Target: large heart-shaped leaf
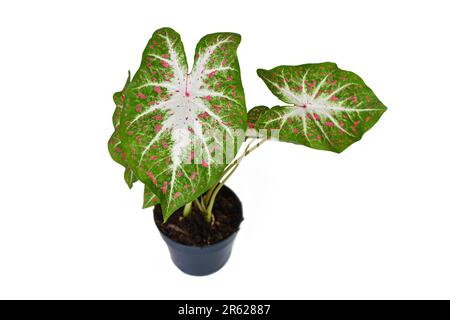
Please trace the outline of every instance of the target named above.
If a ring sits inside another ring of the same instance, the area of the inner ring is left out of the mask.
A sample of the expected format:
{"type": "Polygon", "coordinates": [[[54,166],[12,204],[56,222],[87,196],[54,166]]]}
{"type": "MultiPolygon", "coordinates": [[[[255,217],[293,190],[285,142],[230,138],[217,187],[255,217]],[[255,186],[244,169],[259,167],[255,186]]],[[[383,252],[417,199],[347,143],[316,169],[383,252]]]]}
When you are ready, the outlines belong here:
{"type": "Polygon", "coordinates": [[[280,66],[270,70],[259,69],[257,72],[275,96],[290,105],[284,106],[276,106],[265,112],[260,116],[256,124],[257,129],[263,129],[279,130],[278,135],[279,140],[299,144],[318,149],[341,152],[353,143],[361,139],[362,135],[374,125],[382,115],[386,108],[359,76],[351,72],[339,69],[335,63],[321,63],[296,66],[280,66]]]}
{"type": "Polygon", "coordinates": [[[189,74],[184,49],[179,34],[168,28],[163,28],[154,33],[144,51],[141,65],[126,91],[124,105],[121,117],[120,136],[127,150],[126,154],[128,163],[133,171],[160,200],[165,221],[178,208],[198,197],[219,180],[227,164],[232,161],[243,139],[236,139],[239,135],[235,129],[245,132],[246,126],[246,108],[236,51],[240,41],[240,36],[232,33],[219,33],[207,35],[201,39],[196,48],[194,66],[189,74]],[[231,141],[231,151],[225,147],[226,141],[231,141]]]}

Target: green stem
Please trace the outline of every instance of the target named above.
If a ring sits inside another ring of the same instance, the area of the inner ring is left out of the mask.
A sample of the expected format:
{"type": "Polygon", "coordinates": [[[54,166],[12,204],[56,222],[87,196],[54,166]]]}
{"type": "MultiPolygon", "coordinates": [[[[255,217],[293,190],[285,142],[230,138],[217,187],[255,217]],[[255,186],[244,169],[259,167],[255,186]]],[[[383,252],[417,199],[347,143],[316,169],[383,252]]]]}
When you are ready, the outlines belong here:
{"type": "Polygon", "coordinates": [[[259,142],[254,146],[250,148],[251,141],[247,146],[243,154],[236,159],[227,167],[222,176],[223,178],[227,174],[225,178],[220,182],[213,187],[208,193],[212,192],[207,201],[206,220],[210,224],[212,217],[212,211],[216,197],[218,193],[225,183],[235,171],[239,165],[243,158],[263,144],[267,139],[265,138],[259,142]]]}
{"type": "Polygon", "coordinates": [[[198,209],[202,212],[206,212],[206,208],[197,200],[199,199],[196,199],[192,202],[194,202],[198,209]]]}
{"type": "Polygon", "coordinates": [[[192,210],[192,202],[190,202],[186,204],[183,210],[183,215],[185,218],[189,216],[191,214],[192,210]]]}
{"type": "Polygon", "coordinates": [[[219,183],[212,194],[207,208],[206,215],[206,220],[209,224],[211,222],[212,216],[212,211],[215,201],[216,197],[218,193],[225,183],[234,172],[237,168],[239,164],[239,161],[234,167],[232,171],[224,178],[222,182],[219,183]]]}
{"type": "Polygon", "coordinates": [[[205,196],[205,203],[208,204],[214,191],[219,185],[220,181],[226,174],[228,172],[235,166],[236,166],[239,160],[240,159],[241,159],[249,152],[249,148],[254,139],[252,139],[247,146],[244,152],[240,157],[236,159],[231,163],[225,169],[220,178],[218,182],[211,187],[208,192],[205,196]]]}

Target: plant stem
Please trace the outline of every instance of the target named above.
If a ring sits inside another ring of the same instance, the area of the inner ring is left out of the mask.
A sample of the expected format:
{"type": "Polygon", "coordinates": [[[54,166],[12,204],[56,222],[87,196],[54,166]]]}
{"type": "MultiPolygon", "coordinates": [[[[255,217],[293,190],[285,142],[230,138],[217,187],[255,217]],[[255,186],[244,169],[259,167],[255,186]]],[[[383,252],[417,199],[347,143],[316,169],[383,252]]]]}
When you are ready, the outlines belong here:
{"type": "Polygon", "coordinates": [[[186,204],[183,210],[183,217],[187,217],[191,214],[192,210],[192,202],[190,202],[186,204]]]}
{"type": "Polygon", "coordinates": [[[215,199],[218,193],[222,187],[229,178],[234,172],[237,168],[239,163],[239,161],[234,167],[230,173],[224,178],[222,182],[220,182],[216,188],[214,190],[209,201],[207,209],[206,214],[207,219],[206,219],[208,223],[211,222],[212,215],[212,211],[215,201],[215,199]]]}
{"type": "Polygon", "coordinates": [[[207,200],[206,217],[206,221],[210,224],[212,216],[212,211],[217,194],[225,183],[235,171],[239,165],[243,158],[263,144],[263,143],[267,141],[267,138],[265,138],[252,147],[250,148],[251,143],[255,140],[252,140],[247,146],[243,154],[233,161],[225,170],[221,178],[223,178],[226,174],[226,176],[222,181],[218,183],[212,188],[208,192],[206,202],[207,200]]]}
{"type": "Polygon", "coordinates": [[[205,212],[206,210],[206,208],[197,200],[199,199],[196,199],[193,201],[197,207],[201,212],[205,212]]]}
{"type": "Polygon", "coordinates": [[[216,189],[220,182],[220,179],[222,179],[225,174],[236,165],[237,165],[238,161],[241,161],[238,159],[241,159],[250,152],[249,148],[254,139],[251,139],[253,140],[249,142],[244,152],[240,157],[236,159],[231,163],[225,169],[221,176],[218,182],[209,189],[207,194],[204,197],[206,205],[207,204],[208,204],[211,197],[215,189],[216,189]]]}

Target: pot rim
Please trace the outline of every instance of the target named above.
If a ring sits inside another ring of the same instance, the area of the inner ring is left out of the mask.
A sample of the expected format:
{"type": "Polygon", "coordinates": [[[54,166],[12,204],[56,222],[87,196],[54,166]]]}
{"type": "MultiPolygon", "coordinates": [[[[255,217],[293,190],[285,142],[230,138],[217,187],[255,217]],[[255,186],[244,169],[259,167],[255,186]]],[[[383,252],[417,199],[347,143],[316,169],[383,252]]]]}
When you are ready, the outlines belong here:
{"type": "Polygon", "coordinates": [[[218,242],[208,245],[201,246],[187,245],[176,241],[170,238],[166,235],[160,231],[159,231],[162,237],[166,243],[175,248],[180,250],[187,251],[191,253],[199,253],[201,254],[207,251],[212,252],[220,250],[225,247],[236,238],[239,229],[234,233],[223,239],[218,242]]]}

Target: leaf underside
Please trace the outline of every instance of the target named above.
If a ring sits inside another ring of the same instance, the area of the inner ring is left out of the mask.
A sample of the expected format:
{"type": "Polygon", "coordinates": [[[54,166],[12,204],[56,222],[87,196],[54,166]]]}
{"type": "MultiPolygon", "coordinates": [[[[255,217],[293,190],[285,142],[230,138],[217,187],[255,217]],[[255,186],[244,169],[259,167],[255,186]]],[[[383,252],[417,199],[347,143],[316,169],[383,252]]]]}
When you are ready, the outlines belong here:
{"type": "Polygon", "coordinates": [[[260,114],[255,125],[256,129],[278,130],[278,140],[304,145],[312,148],[337,152],[341,152],[356,141],[379,120],[386,108],[359,76],[351,72],[339,69],[335,63],[321,63],[296,66],[280,66],[270,70],[258,69],[257,73],[274,95],[288,105],[276,106],[260,114]]]}
{"type": "Polygon", "coordinates": [[[232,33],[219,33],[207,35],[200,40],[196,48],[194,64],[189,73],[183,45],[178,33],[168,27],[156,31],[148,43],[143,53],[141,65],[126,90],[120,120],[119,134],[127,163],[138,179],[145,183],[144,208],[160,200],[165,221],[178,208],[198,197],[219,180],[224,169],[236,154],[241,142],[236,140],[235,128],[246,132],[246,108],[236,51],[240,41],[240,36],[232,33]],[[227,156],[223,141],[233,141],[232,156],[227,156]],[[219,132],[222,136],[210,134],[211,129],[219,132]],[[194,148],[192,141],[197,143],[194,148]]]}

